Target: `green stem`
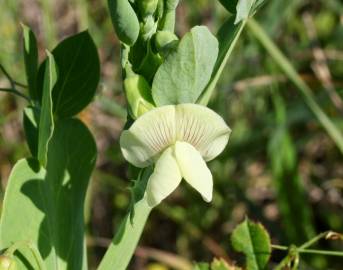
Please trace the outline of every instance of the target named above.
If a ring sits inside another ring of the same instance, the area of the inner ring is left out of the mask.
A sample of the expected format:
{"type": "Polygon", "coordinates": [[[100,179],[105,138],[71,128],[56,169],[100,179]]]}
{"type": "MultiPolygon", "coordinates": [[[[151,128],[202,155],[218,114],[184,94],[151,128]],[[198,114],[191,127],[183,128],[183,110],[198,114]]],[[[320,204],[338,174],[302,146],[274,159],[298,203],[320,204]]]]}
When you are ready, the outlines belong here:
{"type": "Polygon", "coordinates": [[[321,233],[305,243],[298,248],[301,249],[306,249],[311,246],[317,242],[321,239],[326,237],[328,235],[329,231],[328,231],[321,233]]]}
{"type": "Polygon", "coordinates": [[[20,241],[15,243],[9,248],[7,250],[4,255],[13,256],[16,251],[21,248],[28,248],[31,252],[36,261],[39,270],[46,270],[43,259],[42,258],[37,248],[31,243],[27,241],[20,241]]]}
{"type": "Polygon", "coordinates": [[[324,127],[329,135],[333,140],[343,154],[343,136],[341,132],[334,124],[317,103],[310,87],[304,82],[290,62],[283,54],[280,50],[274,43],[264,30],[254,19],[250,19],[247,24],[247,25],[251,32],[259,41],[270,54],[274,60],[288,77],[296,86],[299,89],[303,96],[305,101],[323,127],[324,127]]]}
{"type": "Polygon", "coordinates": [[[14,80],[13,79],[4,67],[0,63],[0,69],[5,76],[8,80],[10,83],[13,89],[16,85],[24,88],[27,88],[27,86],[14,80]]]}
{"type": "Polygon", "coordinates": [[[129,212],[120,226],[117,233],[107,251],[98,269],[99,270],[126,270],[129,263],[133,255],[143,230],[148,217],[152,209],[148,204],[145,198],[144,198],[134,204],[134,216],[130,220],[130,214],[129,212]]]}
{"type": "Polygon", "coordinates": [[[27,96],[18,91],[19,90],[8,88],[0,88],[0,92],[6,92],[11,93],[18,96],[23,98],[27,100],[30,104],[31,103],[31,99],[27,96]]]}
{"type": "MultiPolygon", "coordinates": [[[[323,250],[311,249],[307,249],[299,247],[300,248],[296,248],[296,251],[299,253],[316,254],[321,255],[334,256],[338,256],[343,257],[343,251],[333,251],[323,250]]],[[[271,245],[272,248],[275,249],[279,250],[288,251],[290,247],[278,245],[271,245]]]]}

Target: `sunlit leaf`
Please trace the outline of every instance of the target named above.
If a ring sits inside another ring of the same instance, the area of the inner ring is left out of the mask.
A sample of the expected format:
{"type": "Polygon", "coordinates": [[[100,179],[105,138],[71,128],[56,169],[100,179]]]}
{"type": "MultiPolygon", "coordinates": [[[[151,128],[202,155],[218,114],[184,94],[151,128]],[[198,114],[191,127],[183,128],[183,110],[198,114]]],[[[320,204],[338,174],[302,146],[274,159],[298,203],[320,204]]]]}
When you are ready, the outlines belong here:
{"type": "Polygon", "coordinates": [[[23,47],[25,67],[26,74],[29,92],[30,96],[32,99],[37,100],[38,99],[37,88],[37,84],[38,62],[38,53],[36,37],[35,36],[31,29],[27,26],[23,24],[22,23],[23,33],[23,47]]]}
{"type": "Polygon", "coordinates": [[[49,52],[47,52],[47,56],[45,72],[44,76],[43,89],[42,103],[41,108],[38,132],[38,159],[44,167],[46,166],[48,150],[48,145],[53,133],[54,127],[53,111],[52,96],[52,91],[57,81],[57,69],[55,61],[53,55],[49,52]]]}
{"type": "Polygon", "coordinates": [[[271,252],[270,237],[268,233],[263,226],[259,223],[254,223],[247,219],[236,227],[231,236],[231,241],[233,246],[236,251],[244,253],[246,256],[246,268],[250,270],[261,270],[265,268],[269,260],[271,252]]]}
{"type": "Polygon", "coordinates": [[[163,64],[158,69],[153,81],[152,92],[155,103],[159,106],[170,104],[193,103],[197,100],[209,81],[218,55],[218,41],[205,26],[197,26],[184,36],[180,42],[177,50],[169,55],[163,64]]]}
{"type": "MultiPolygon", "coordinates": [[[[14,243],[20,241],[28,241],[37,246],[45,262],[46,269],[52,270],[69,269],[86,269],[86,261],[84,246],[83,206],[90,175],[94,167],[96,156],[96,147],[92,136],[84,125],[79,120],[70,119],[57,121],[55,131],[49,145],[47,169],[42,168],[35,159],[25,159],[18,162],[12,171],[5,194],[3,209],[0,221],[0,250],[6,249],[14,243]]],[[[38,269],[31,254],[24,249],[19,250],[25,258],[19,257],[22,266],[18,269],[38,269]]]]}

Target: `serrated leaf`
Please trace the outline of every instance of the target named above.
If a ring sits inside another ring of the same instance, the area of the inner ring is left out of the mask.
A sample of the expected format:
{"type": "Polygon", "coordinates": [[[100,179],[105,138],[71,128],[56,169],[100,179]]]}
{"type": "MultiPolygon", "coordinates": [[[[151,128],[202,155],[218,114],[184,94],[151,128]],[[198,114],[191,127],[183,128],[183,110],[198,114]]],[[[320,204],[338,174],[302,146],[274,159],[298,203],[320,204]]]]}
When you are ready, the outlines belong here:
{"type": "MultiPolygon", "coordinates": [[[[59,70],[58,80],[52,94],[53,102],[53,113],[62,118],[67,117],[71,117],[77,114],[89,104],[95,95],[100,76],[100,65],[96,47],[91,37],[87,31],[86,31],[67,38],[60,43],[52,52],[59,70]]],[[[46,62],[43,62],[39,70],[40,83],[42,84],[41,79],[46,67],[46,62]]],[[[42,91],[42,87],[40,87],[40,97],[42,91]]]]}
{"type": "MultiPolygon", "coordinates": [[[[94,139],[82,122],[76,119],[59,120],[49,146],[47,169],[42,168],[35,159],[26,159],[19,161],[13,169],[6,190],[0,222],[0,250],[6,249],[15,242],[22,241],[28,241],[37,246],[44,260],[46,268],[50,270],[71,269],[86,269],[86,264],[84,236],[83,209],[85,196],[90,176],[95,164],[96,150],[94,139]]],[[[24,257],[18,256],[20,263],[19,269],[39,269],[36,265],[33,256],[21,247],[20,252],[24,257]]]]}
{"type": "Polygon", "coordinates": [[[218,41],[205,26],[196,26],[182,38],[176,51],[169,54],[166,60],[158,69],[153,81],[152,90],[152,95],[157,106],[170,104],[191,103],[195,103],[209,81],[218,55],[218,41]]]}
{"type": "Polygon", "coordinates": [[[238,225],[234,230],[231,236],[231,240],[233,248],[237,251],[246,254],[246,268],[250,270],[261,270],[265,268],[271,255],[270,237],[268,233],[265,229],[260,223],[256,223],[252,222],[248,219],[245,219],[245,221],[238,225]]]}
{"type": "Polygon", "coordinates": [[[28,86],[29,93],[30,97],[34,100],[38,100],[37,85],[38,62],[38,53],[36,37],[35,36],[31,29],[27,26],[23,24],[22,23],[23,33],[23,46],[24,58],[25,68],[28,86]]]}
{"type": "Polygon", "coordinates": [[[47,52],[47,56],[45,72],[44,76],[43,89],[42,103],[39,123],[38,146],[38,159],[45,168],[47,161],[48,145],[53,133],[54,127],[53,111],[52,96],[52,92],[55,85],[57,81],[57,69],[55,61],[53,55],[49,52],[47,52]]]}

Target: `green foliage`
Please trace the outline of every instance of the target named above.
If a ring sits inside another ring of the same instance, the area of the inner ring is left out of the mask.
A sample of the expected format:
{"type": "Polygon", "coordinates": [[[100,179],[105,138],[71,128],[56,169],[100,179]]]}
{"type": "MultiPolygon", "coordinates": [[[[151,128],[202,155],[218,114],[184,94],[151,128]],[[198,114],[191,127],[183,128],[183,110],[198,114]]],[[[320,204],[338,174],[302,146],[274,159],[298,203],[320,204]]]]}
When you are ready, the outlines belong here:
{"type": "Polygon", "coordinates": [[[244,23],[238,24],[234,24],[235,20],[234,17],[231,17],[222,25],[218,32],[217,37],[219,44],[219,53],[209,82],[199,100],[198,103],[205,105],[208,103],[212,95],[220,77],[227,62],[237,42],[244,27],[244,23]]]}
{"type": "Polygon", "coordinates": [[[236,7],[239,0],[219,0],[219,1],[230,13],[235,14],[236,12],[236,7]]]}
{"type": "Polygon", "coordinates": [[[28,106],[28,107],[24,109],[23,116],[23,125],[27,143],[32,156],[37,158],[38,154],[38,127],[40,119],[40,110],[37,108],[32,106],[28,106]]]}
{"type": "Polygon", "coordinates": [[[183,37],[179,44],[177,51],[170,53],[163,64],[159,68],[154,78],[152,89],[152,95],[157,106],[168,105],[166,104],[195,103],[207,84],[210,78],[218,53],[218,43],[215,37],[209,31],[205,26],[196,26],[188,33],[183,37]]]}
{"type": "MultiPolygon", "coordinates": [[[[84,125],[78,120],[72,119],[57,121],[54,134],[49,144],[48,161],[46,170],[34,159],[25,159],[18,162],[11,174],[5,196],[0,226],[0,249],[6,249],[16,242],[29,240],[37,244],[40,253],[44,259],[46,268],[50,270],[56,269],[86,269],[84,247],[83,205],[90,175],[94,167],[96,158],[96,147],[92,136],[84,125]]],[[[36,260],[26,251],[20,248],[20,252],[27,260],[20,260],[20,269],[29,269],[28,263],[37,270],[36,260]]]]}
{"type": "Polygon", "coordinates": [[[23,31],[23,47],[25,67],[26,74],[29,92],[31,98],[35,100],[39,99],[38,98],[37,87],[38,60],[38,51],[36,38],[34,34],[30,28],[25,25],[22,25],[23,31]]]}
{"type": "MultiPolygon", "coordinates": [[[[99,81],[100,73],[100,65],[96,47],[91,37],[87,31],[85,31],[64,40],[52,51],[52,55],[54,56],[58,70],[58,79],[52,93],[54,114],[61,118],[66,117],[71,117],[77,114],[89,104],[93,98],[99,81]]],[[[42,77],[46,68],[46,61],[42,63],[39,72],[41,79],[42,77]]],[[[42,79],[39,80],[42,87],[42,79]]],[[[39,93],[43,93],[41,88],[39,93]]]]}
{"type": "Polygon", "coordinates": [[[40,118],[39,122],[38,143],[38,152],[37,157],[41,164],[45,167],[47,162],[48,145],[53,133],[54,127],[53,111],[52,94],[53,89],[57,81],[57,71],[56,64],[54,58],[50,52],[47,52],[47,56],[45,72],[44,77],[42,102],[40,118]]]}
{"type": "Polygon", "coordinates": [[[130,3],[129,0],[108,0],[108,5],[113,25],[115,29],[117,35],[120,41],[128,45],[133,45],[136,41],[138,37],[140,29],[139,22],[137,16],[130,3]]]}
{"type": "Polygon", "coordinates": [[[235,250],[243,253],[246,255],[246,259],[247,269],[252,270],[258,270],[265,269],[270,257],[271,252],[271,248],[270,243],[271,241],[268,233],[263,226],[259,223],[254,223],[247,219],[236,227],[231,236],[232,244],[235,250]]]}

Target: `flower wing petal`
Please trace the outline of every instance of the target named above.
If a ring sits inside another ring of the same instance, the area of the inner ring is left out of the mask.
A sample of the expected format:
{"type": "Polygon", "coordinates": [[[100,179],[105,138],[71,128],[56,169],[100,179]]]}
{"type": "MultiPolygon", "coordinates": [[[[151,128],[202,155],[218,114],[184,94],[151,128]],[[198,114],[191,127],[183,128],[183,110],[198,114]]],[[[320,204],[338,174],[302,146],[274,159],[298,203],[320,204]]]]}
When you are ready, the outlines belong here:
{"type": "Polygon", "coordinates": [[[212,200],[213,186],[213,182],[212,175],[205,162],[198,151],[194,147],[188,143],[182,142],[176,142],[175,147],[175,156],[181,172],[182,177],[195,189],[200,193],[205,201],[209,202],[212,200]]]}
{"type": "Polygon", "coordinates": [[[182,104],[176,106],[176,125],[177,135],[176,133],[177,140],[187,142],[195,147],[201,154],[205,161],[208,161],[213,159],[223,151],[228,142],[231,130],[222,118],[222,117],[210,109],[204,106],[195,104],[182,104]]]}
{"type": "Polygon", "coordinates": [[[135,121],[130,128],[122,133],[120,140],[121,149],[125,159],[137,167],[141,167],[142,168],[152,164],[158,155],[175,141],[175,106],[171,105],[169,106],[165,106],[154,109],[144,114],[135,121]]]}
{"type": "Polygon", "coordinates": [[[152,208],[157,205],[164,199],[174,191],[181,182],[182,178],[178,165],[175,159],[172,147],[168,147],[163,153],[157,161],[153,172],[149,179],[146,190],[148,203],[152,208]]]}

